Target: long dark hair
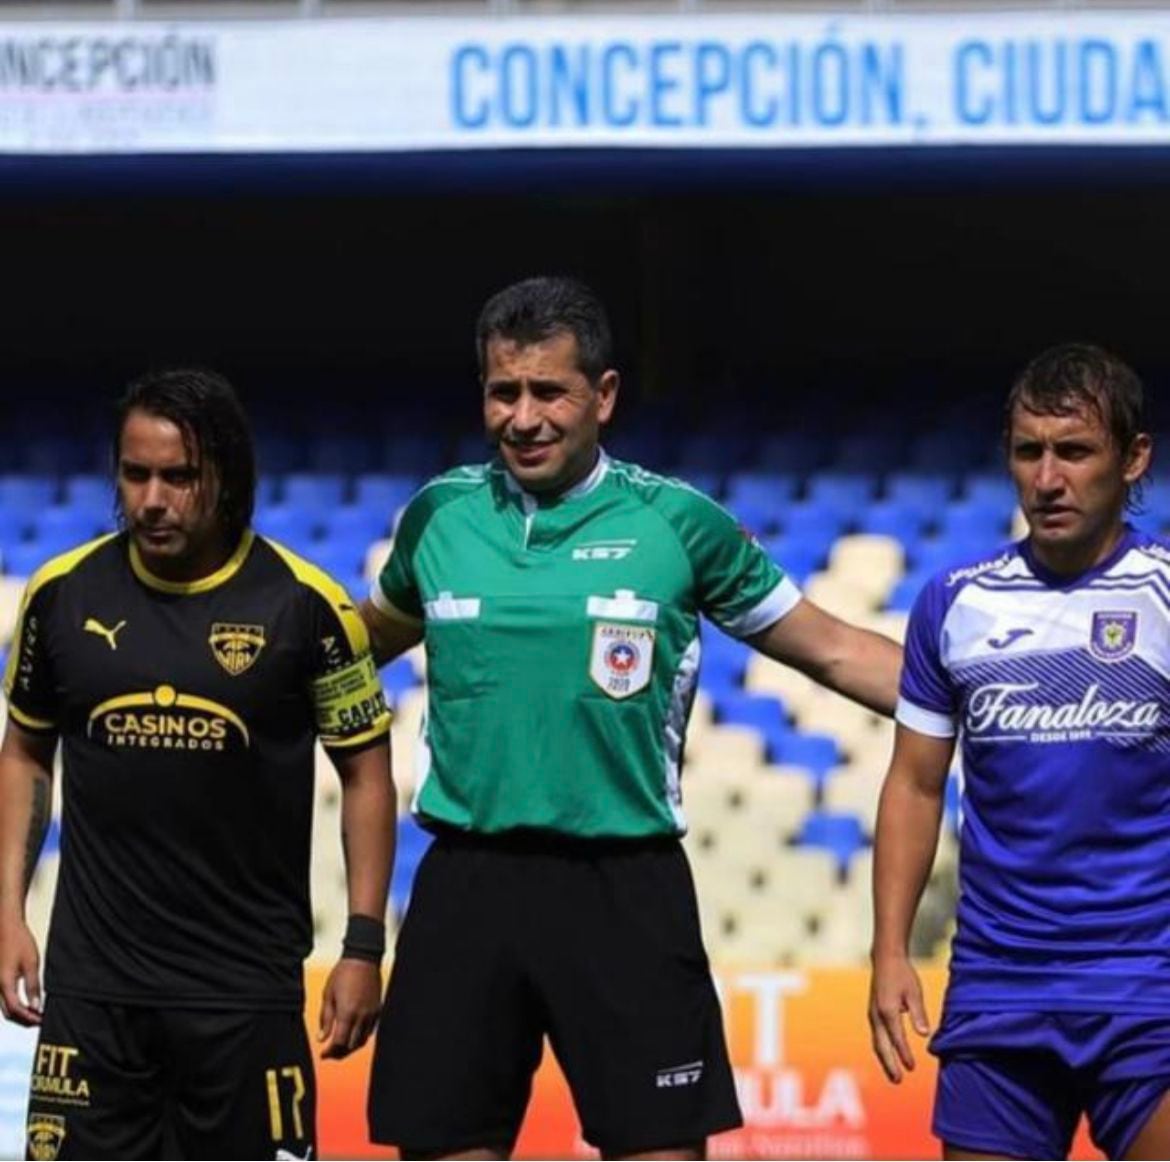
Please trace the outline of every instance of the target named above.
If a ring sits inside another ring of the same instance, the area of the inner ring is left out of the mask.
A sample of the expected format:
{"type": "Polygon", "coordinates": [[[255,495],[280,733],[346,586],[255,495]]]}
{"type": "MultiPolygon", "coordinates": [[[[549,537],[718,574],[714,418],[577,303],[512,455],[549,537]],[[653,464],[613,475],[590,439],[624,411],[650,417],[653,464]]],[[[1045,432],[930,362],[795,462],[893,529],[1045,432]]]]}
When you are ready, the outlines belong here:
{"type": "Polygon", "coordinates": [[[121,436],[129,413],[138,410],[173,422],[181,433],[188,459],[205,471],[210,467],[219,481],[218,513],[225,533],[235,543],[251,522],[255,499],[256,469],[254,443],[248,418],[231,384],[223,376],[206,369],[178,368],[151,371],[131,382],[118,403],[113,445],[115,467],[120,459],[121,436]]]}

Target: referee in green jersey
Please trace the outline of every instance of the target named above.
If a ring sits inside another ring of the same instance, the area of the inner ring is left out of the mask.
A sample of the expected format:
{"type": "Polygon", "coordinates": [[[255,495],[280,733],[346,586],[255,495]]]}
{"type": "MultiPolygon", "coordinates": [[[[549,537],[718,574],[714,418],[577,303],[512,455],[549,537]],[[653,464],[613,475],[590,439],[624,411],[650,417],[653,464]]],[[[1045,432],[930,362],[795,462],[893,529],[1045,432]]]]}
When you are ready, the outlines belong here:
{"type": "Polygon", "coordinates": [[[489,464],[456,469],[428,483],[406,507],[391,554],[362,609],[379,662],[425,641],[430,697],[414,811],[437,838],[420,867],[398,946],[375,1052],[369,1106],[372,1139],[398,1145],[407,1157],[504,1158],[513,1150],[546,1034],[570,1083],[587,1140],[609,1157],[700,1158],[709,1135],[741,1124],[717,1001],[700,935],[693,884],[678,837],[686,830],[679,776],[687,719],[698,681],[700,613],[756,649],[883,713],[893,713],[901,654],[895,643],[836,620],[810,603],[725,510],[688,486],[606,456],[598,439],[616,404],[618,386],[605,311],[590,289],[568,278],[536,278],[508,287],[485,304],[477,329],[485,424],[499,455],[489,464]]]}
{"type": "Polygon", "coordinates": [[[308,562],[249,529],[257,477],[248,422],[229,383],[211,372],[177,369],[144,376],[121,401],[114,440],[121,532],[86,543],[44,565],[29,581],[4,679],[9,718],[0,754],[0,1001],[8,1020],[40,1027],[31,1083],[26,1145],[30,1158],[316,1158],[314,1069],[304,1022],[303,960],[313,946],[308,874],[314,794],[314,739],[320,739],[340,774],[350,923],[340,959],[325,984],[320,1032],[324,1057],[342,1057],[366,1040],[379,1013],[382,927],[396,816],[387,745],[389,718],[363,624],[341,586],[308,562]],[[24,918],[25,891],[47,826],[57,744],[63,765],[61,859],[46,959],[43,1005],[38,948],[24,918]]]}

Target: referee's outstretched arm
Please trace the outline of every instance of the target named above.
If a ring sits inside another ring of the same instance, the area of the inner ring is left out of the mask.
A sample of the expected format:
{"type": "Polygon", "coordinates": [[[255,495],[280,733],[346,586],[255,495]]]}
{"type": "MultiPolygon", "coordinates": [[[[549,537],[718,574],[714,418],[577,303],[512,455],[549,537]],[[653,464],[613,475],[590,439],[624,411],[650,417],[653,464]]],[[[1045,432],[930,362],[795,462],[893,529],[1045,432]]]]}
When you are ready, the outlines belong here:
{"type": "Polygon", "coordinates": [[[791,610],[767,629],[748,639],[749,644],[772,659],[800,670],[819,683],[881,714],[892,717],[896,707],[903,650],[894,641],[879,634],[858,628],[831,615],[806,599],[801,599],[791,610]]]}

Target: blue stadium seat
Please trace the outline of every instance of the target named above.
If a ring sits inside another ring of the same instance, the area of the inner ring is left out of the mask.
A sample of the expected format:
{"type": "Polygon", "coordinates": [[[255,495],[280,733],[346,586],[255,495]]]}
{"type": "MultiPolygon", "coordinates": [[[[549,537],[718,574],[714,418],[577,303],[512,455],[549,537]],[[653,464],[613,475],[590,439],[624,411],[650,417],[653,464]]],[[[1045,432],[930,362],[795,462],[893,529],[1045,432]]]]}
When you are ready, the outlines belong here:
{"type": "Polygon", "coordinates": [[[713,499],[718,499],[722,492],[723,486],[723,479],[722,474],[718,472],[680,466],[672,475],[682,480],[696,490],[713,499]]]}
{"type": "Polygon", "coordinates": [[[731,467],[751,462],[755,449],[755,440],[750,433],[722,430],[682,437],[674,446],[673,470],[675,474],[685,477],[694,472],[703,472],[721,475],[731,467]]]}
{"type": "Polygon", "coordinates": [[[353,434],[318,435],[308,442],[308,468],[315,473],[353,475],[372,469],[375,463],[374,445],[369,437],[353,434]]]}
{"type": "Polygon", "coordinates": [[[257,507],[253,523],[258,532],[287,546],[295,552],[304,554],[314,540],[318,525],[318,514],[303,507],[286,504],[275,504],[257,507]]]}
{"type": "Polygon", "coordinates": [[[846,473],[867,473],[873,475],[881,475],[893,469],[904,460],[905,439],[896,432],[863,432],[842,437],[837,443],[829,465],[832,471],[846,473]]]}
{"type": "Polygon", "coordinates": [[[823,471],[811,475],[806,482],[807,504],[818,504],[832,509],[844,523],[851,523],[856,521],[877,492],[878,479],[875,475],[853,472],[835,472],[823,471]]]}
{"type": "MultiPolygon", "coordinates": [[[[70,547],[90,540],[104,530],[103,518],[87,508],[75,507],[64,505],[53,505],[37,511],[33,523],[35,540],[45,543],[61,544],[70,547]]],[[[112,521],[112,513],[106,518],[112,521]]]]}
{"type": "Polygon", "coordinates": [[[884,500],[865,507],[860,513],[858,527],[860,532],[892,537],[901,542],[907,551],[921,539],[928,523],[917,506],[898,500],[884,500]]]}
{"type": "MultiPolygon", "coordinates": [[[[388,435],[382,443],[379,467],[385,472],[392,475],[407,475],[420,479],[425,479],[438,473],[449,464],[449,458],[445,453],[446,441],[434,434],[410,434],[398,432],[388,435]]],[[[485,457],[481,452],[477,458],[482,461],[485,457]]]]}
{"type": "Polygon", "coordinates": [[[400,656],[380,669],[380,679],[391,705],[396,706],[402,694],[419,686],[420,681],[410,660],[400,656]]]}
{"type": "Polygon", "coordinates": [[[272,475],[261,475],[257,477],[255,497],[255,504],[256,508],[269,506],[278,502],[280,486],[280,478],[272,475]]]}
{"type": "Polygon", "coordinates": [[[1005,546],[1010,542],[1004,537],[990,539],[985,536],[970,537],[966,535],[940,533],[937,537],[920,541],[911,554],[911,565],[915,571],[937,572],[941,570],[964,566],[1005,546]]]}
{"type": "Polygon", "coordinates": [[[750,499],[744,500],[740,499],[733,504],[725,502],[725,504],[742,527],[757,537],[763,537],[776,533],[782,520],[783,502],[774,502],[762,503],[750,499]]]}
{"type": "Polygon", "coordinates": [[[304,467],[305,459],[304,448],[300,441],[290,436],[274,432],[269,432],[256,437],[256,451],[258,472],[268,475],[280,475],[300,470],[304,467]]]}
{"type": "Polygon", "coordinates": [[[857,852],[870,844],[858,815],[846,812],[833,812],[817,810],[806,816],[800,829],[795,838],[795,845],[820,848],[831,852],[837,860],[839,876],[844,879],[848,871],[849,863],[857,852]]]}
{"type": "Polygon", "coordinates": [[[886,480],[885,495],[887,500],[901,503],[915,509],[925,521],[937,520],[953,495],[954,483],[951,475],[939,473],[913,472],[902,471],[891,474],[886,480]]]}
{"type": "Polygon", "coordinates": [[[12,545],[5,554],[3,561],[6,574],[21,577],[28,577],[51,558],[73,547],[76,542],[65,544],[55,541],[34,540],[22,542],[12,545]]]}
{"type": "Polygon", "coordinates": [[[102,510],[109,512],[113,509],[115,493],[115,485],[108,475],[92,473],[76,473],[65,478],[63,494],[65,504],[93,511],[102,510]]]}
{"type": "Polygon", "coordinates": [[[803,584],[812,573],[822,568],[826,562],[827,555],[835,536],[831,529],[827,531],[792,535],[782,534],[761,539],[761,545],[771,558],[798,584],[803,584]]]}
{"type": "Polygon", "coordinates": [[[372,543],[389,535],[389,523],[392,514],[388,509],[360,504],[348,504],[329,510],[325,515],[323,523],[325,538],[334,540],[357,541],[368,547],[372,543]]]}
{"type": "Polygon", "coordinates": [[[969,433],[960,428],[948,428],[921,434],[911,441],[907,459],[908,466],[914,469],[957,476],[981,462],[984,457],[984,450],[980,441],[971,439],[969,433]]]}
{"type": "Polygon", "coordinates": [[[982,472],[969,473],[963,480],[963,499],[968,502],[979,504],[1002,511],[1009,516],[1013,513],[1017,502],[1016,493],[1012,480],[1001,471],[996,473],[982,472]]]}
{"type": "Polygon", "coordinates": [[[0,546],[5,546],[22,541],[31,529],[35,511],[16,506],[0,505],[0,546]]]}
{"type": "Polygon", "coordinates": [[[1137,521],[1139,525],[1152,531],[1161,531],[1170,528],[1170,480],[1154,479],[1144,482],[1142,496],[1142,510],[1137,521]]]}
{"type": "Polygon", "coordinates": [[[304,508],[316,514],[323,514],[326,510],[341,504],[346,490],[346,479],[341,473],[319,473],[296,472],[285,475],[281,496],[285,504],[304,508]]]}
{"type": "Polygon", "coordinates": [[[819,791],[831,770],[842,763],[843,757],[836,739],[830,735],[818,733],[792,733],[785,735],[771,757],[774,763],[797,766],[806,769],[819,791]]]}
{"type": "Polygon", "coordinates": [[[846,532],[850,521],[834,506],[806,500],[788,506],[784,513],[783,532],[790,537],[803,539],[827,550],[837,538],[846,532]]]}
{"type": "Polygon", "coordinates": [[[790,719],[782,700],[774,696],[743,693],[724,694],[715,701],[714,706],[716,721],[721,724],[744,726],[754,729],[762,735],[770,761],[780,761],[776,757],[791,734],[790,719]]]}
{"type": "Polygon", "coordinates": [[[55,476],[40,474],[9,474],[0,477],[0,507],[19,510],[30,516],[40,509],[48,506],[55,502],[59,490],[55,476]]]}
{"type": "Polygon", "coordinates": [[[483,463],[491,459],[495,451],[482,430],[470,433],[466,433],[458,438],[454,447],[454,460],[450,462],[457,465],[483,463]]]}
{"type": "Polygon", "coordinates": [[[1009,535],[1011,520],[1011,509],[1005,510],[995,505],[976,501],[957,501],[948,506],[944,512],[940,526],[940,535],[955,538],[962,538],[972,542],[983,541],[988,549],[993,547],[1009,535]]]}
{"type": "Polygon", "coordinates": [[[395,863],[390,890],[390,895],[396,915],[400,922],[407,909],[415,875],[422,859],[433,840],[432,836],[418,825],[413,818],[408,816],[398,820],[395,863]]]}
{"type": "Polygon", "coordinates": [[[885,608],[892,612],[908,612],[912,607],[919,594],[936,571],[928,568],[916,568],[903,576],[894,587],[887,598],[885,608]]]}
{"type": "Polygon", "coordinates": [[[962,813],[960,779],[957,771],[952,770],[949,775],[945,789],[944,806],[944,817],[952,832],[957,833],[960,826],[962,813]]]}
{"type": "Polygon", "coordinates": [[[87,471],[93,467],[99,446],[99,442],[84,438],[67,436],[41,436],[23,442],[20,457],[21,465],[27,473],[54,476],[87,471]]]}
{"type": "Polygon", "coordinates": [[[830,452],[829,441],[815,432],[785,432],[764,437],[760,444],[756,462],[761,471],[805,475],[816,470],[826,463],[830,452]]]}
{"type": "Polygon", "coordinates": [[[782,508],[797,496],[802,479],[795,473],[752,472],[733,472],[727,479],[726,504],[734,510],[735,503],[741,502],[765,506],[770,505],[782,508]]]}
{"type": "Polygon", "coordinates": [[[363,576],[364,559],[370,543],[363,538],[342,538],[330,537],[315,541],[306,548],[305,556],[337,581],[356,599],[363,597],[368,588],[363,576]]]}
{"type": "Polygon", "coordinates": [[[701,630],[702,639],[701,670],[703,685],[712,689],[734,690],[742,687],[746,668],[752,653],[751,648],[742,642],[726,634],[705,620],[701,630]]]}
{"type": "Polygon", "coordinates": [[[660,473],[671,460],[667,438],[659,429],[650,427],[640,430],[630,422],[614,433],[605,435],[604,445],[608,454],[619,460],[635,463],[660,473]]]}
{"type": "Polygon", "coordinates": [[[357,477],[354,483],[354,502],[384,513],[388,526],[396,513],[412,498],[422,482],[419,477],[412,475],[384,473],[366,473],[357,477]]]}

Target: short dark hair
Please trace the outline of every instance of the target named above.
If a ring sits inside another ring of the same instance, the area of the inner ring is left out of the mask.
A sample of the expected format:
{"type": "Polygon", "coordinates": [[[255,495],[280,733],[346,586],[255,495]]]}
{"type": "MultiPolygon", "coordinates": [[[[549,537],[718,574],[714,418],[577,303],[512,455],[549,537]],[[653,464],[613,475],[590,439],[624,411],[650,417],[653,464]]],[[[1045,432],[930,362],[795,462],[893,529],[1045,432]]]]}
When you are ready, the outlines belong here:
{"type": "Polygon", "coordinates": [[[210,464],[219,481],[218,512],[226,534],[236,541],[250,524],[254,507],[257,476],[254,443],[248,418],[231,384],[217,372],[196,368],[174,368],[149,372],[131,382],[117,404],[117,419],[113,442],[115,469],[119,461],[122,435],[128,415],[137,410],[171,421],[180,431],[189,460],[204,469],[210,464]]]}
{"type": "MultiPolygon", "coordinates": [[[[1097,416],[1109,432],[1116,447],[1123,454],[1128,452],[1137,436],[1145,431],[1144,392],[1142,382],[1134,370],[1118,356],[1098,346],[1080,343],[1067,343],[1050,347],[1037,356],[1017,375],[1008,396],[1005,417],[1005,441],[1010,440],[1013,415],[1018,406],[1036,415],[1068,416],[1086,409],[1097,416]]],[[[1127,507],[1136,507],[1140,504],[1141,484],[1139,480],[1130,490],[1127,507]]]]}
{"type": "Polygon", "coordinates": [[[578,368],[593,384],[612,364],[612,337],[605,308],[591,288],[575,278],[563,276],[539,276],[514,283],[492,296],[482,308],[476,327],[477,355],[481,378],[486,373],[486,354],[489,341],[495,338],[511,340],[522,346],[542,342],[562,333],[569,333],[576,339],[578,368]]]}

